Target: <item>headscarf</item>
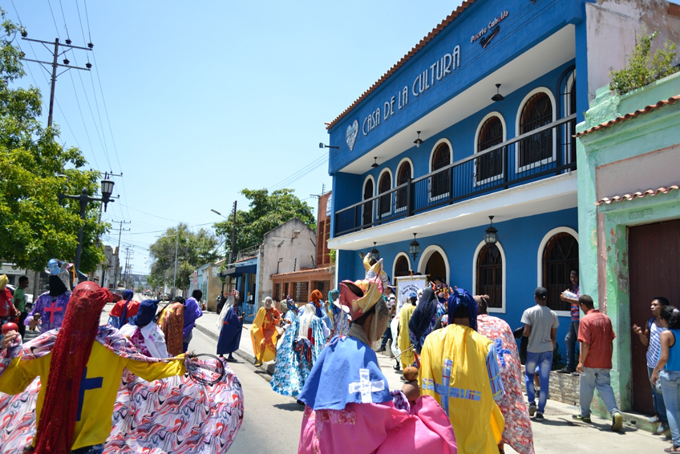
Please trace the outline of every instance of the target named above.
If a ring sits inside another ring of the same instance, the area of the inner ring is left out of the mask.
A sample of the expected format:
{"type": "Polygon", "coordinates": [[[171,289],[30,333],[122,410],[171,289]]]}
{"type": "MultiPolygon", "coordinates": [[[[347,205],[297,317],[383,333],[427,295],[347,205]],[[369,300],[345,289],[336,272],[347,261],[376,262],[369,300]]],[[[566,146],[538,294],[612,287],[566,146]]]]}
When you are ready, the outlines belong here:
{"type": "Polygon", "coordinates": [[[298,308],[297,307],[293,300],[291,299],[289,295],[287,295],[286,298],[286,306],[288,311],[297,311],[298,308]]]}
{"type": "Polygon", "coordinates": [[[316,316],[321,317],[323,317],[323,312],[322,307],[323,305],[321,299],[323,296],[321,292],[317,289],[316,289],[311,292],[310,297],[312,302],[316,308],[316,316]]]}
{"type": "Polygon", "coordinates": [[[478,308],[477,303],[471,294],[464,289],[460,288],[456,288],[448,299],[448,320],[449,324],[453,323],[456,310],[459,306],[468,306],[470,327],[476,331],[477,331],[477,316],[478,308]]]}
{"type": "Polygon", "coordinates": [[[138,326],[140,329],[146,326],[154,320],[158,306],[158,300],[147,299],[141,302],[138,310],[137,314],[129,319],[129,323],[138,326]]]}
{"type": "Polygon", "coordinates": [[[335,318],[342,310],[342,306],[339,301],[340,293],[338,289],[332,289],[328,295],[328,299],[331,304],[331,309],[335,318]]]}
{"type": "Polygon", "coordinates": [[[423,291],[420,301],[413,313],[409,322],[409,330],[418,340],[423,335],[430,325],[431,321],[436,317],[437,306],[438,300],[432,288],[428,287],[423,290],[423,291]]]}
{"type": "Polygon", "coordinates": [[[49,377],[40,419],[38,424],[35,454],[69,454],[72,448],[74,431],[79,405],[80,383],[92,349],[98,330],[101,312],[107,302],[112,300],[111,292],[93,282],[87,280],[76,287],[67,306],[62,326],[57,335],[50,362],[49,377]]]}
{"type": "Polygon", "coordinates": [[[183,324],[183,335],[185,338],[190,334],[194,327],[195,321],[198,318],[202,316],[202,312],[195,298],[191,297],[186,300],[184,307],[183,324]]]}
{"type": "Polygon", "coordinates": [[[263,302],[265,309],[269,309],[273,307],[273,301],[271,297],[267,296],[262,302],[263,302]]]}
{"type": "Polygon", "coordinates": [[[132,298],[134,294],[133,291],[129,290],[125,290],[122,295],[125,300],[126,298],[126,300],[121,317],[120,322],[120,326],[121,326],[125,325],[128,321],[127,316],[128,305],[132,298]]]}
{"type": "MultiPolygon", "coordinates": [[[[46,271],[52,276],[58,276],[61,280],[63,284],[66,289],[65,291],[55,295],[49,294],[52,296],[58,296],[62,294],[66,291],[70,289],[71,281],[68,270],[73,264],[71,263],[63,262],[57,259],[50,259],[48,262],[46,271]]],[[[52,284],[50,284],[51,289],[52,284]]]]}
{"type": "Polygon", "coordinates": [[[224,321],[230,308],[234,307],[234,302],[235,298],[233,293],[230,293],[226,300],[224,304],[217,320],[217,330],[221,330],[224,321]]]}
{"type": "Polygon", "coordinates": [[[67,292],[68,288],[64,284],[62,279],[57,275],[49,275],[49,295],[52,297],[57,297],[67,292]]]}

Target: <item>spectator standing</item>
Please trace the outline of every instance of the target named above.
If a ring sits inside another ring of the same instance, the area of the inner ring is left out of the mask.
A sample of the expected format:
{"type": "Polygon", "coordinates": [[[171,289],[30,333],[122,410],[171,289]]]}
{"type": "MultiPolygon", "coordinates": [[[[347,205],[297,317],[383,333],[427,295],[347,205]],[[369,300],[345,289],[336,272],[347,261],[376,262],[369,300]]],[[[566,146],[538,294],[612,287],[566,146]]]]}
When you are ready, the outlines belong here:
{"type": "Polygon", "coordinates": [[[538,287],[535,291],[534,297],[536,305],[524,311],[521,321],[524,325],[523,336],[528,337],[527,356],[525,366],[525,384],[529,406],[530,417],[536,415],[536,419],[540,420],[544,419],[544,414],[549,388],[549,376],[552,366],[554,349],[556,338],[556,330],[559,325],[558,317],[554,311],[547,307],[547,299],[548,291],[543,287],[538,287]],[[536,408],[535,397],[534,377],[537,365],[539,369],[540,392],[538,406],[536,408]]]}
{"type": "Polygon", "coordinates": [[[680,452],[680,350],[677,339],[680,334],[680,311],[670,306],[663,306],[660,315],[663,326],[668,329],[661,334],[661,354],[652,375],[652,383],[655,384],[660,381],[663,392],[663,396],[673,444],[672,448],[667,448],[665,452],[680,452]]]}
{"type": "MultiPolygon", "coordinates": [[[[381,345],[377,352],[383,352],[387,351],[391,352],[391,347],[386,344],[393,341],[392,333],[391,328],[389,323],[384,333],[382,340],[381,345]]],[[[387,299],[387,306],[389,311],[390,317],[390,323],[394,316],[396,305],[396,296],[392,293],[387,299]]]]}
{"type": "Polygon", "coordinates": [[[27,316],[26,305],[26,299],[25,290],[29,285],[29,278],[24,275],[19,278],[18,282],[19,284],[14,293],[13,298],[14,296],[13,303],[15,307],[20,313],[20,317],[18,325],[19,333],[23,340],[25,334],[25,327],[24,322],[27,316]]]}
{"type": "Polygon", "coordinates": [[[575,372],[576,366],[576,345],[579,328],[579,301],[580,293],[578,272],[573,269],[570,273],[570,280],[571,284],[569,288],[560,294],[560,301],[570,302],[570,308],[571,322],[565,339],[567,359],[567,365],[557,373],[571,373],[575,372]]]}
{"type": "Polygon", "coordinates": [[[623,418],[617,407],[613,391],[610,384],[610,373],[612,366],[613,341],[616,337],[613,331],[611,321],[608,316],[595,309],[592,298],[588,295],[582,295],[579,299],[580,306],[585,315],[581,321],[577,340],[581,343],[581,349],[577,371],[581,374],[579,392],[580,414],[572,416],[574,419],[590,423],[590,407],[596,387],[612,418],[612,431],[621,431],[623,424],[623,418]]]}
{"type": "Polygon", "coordinates": [[[638,336],[643,345],[647,346],[647,353],[646,355],[648,374],[652,391],[653,404],[656,414],[648,420],[651,424],[660,423],[656,433],[661,434],[668,430],[668,420],[666,414],[666,410],[662,393],[652,381],[651,379],[653,371],[657,364],[661,350],[660,336],[666,329],[662,324],[660,316],[661,310],[665,307],[669,305],[669,301],[664,297],[655,297],[651,303],[651,310],[652,316],[647,322],[645,332],[638,325],[633,325],[633,330],[638,336]]]}

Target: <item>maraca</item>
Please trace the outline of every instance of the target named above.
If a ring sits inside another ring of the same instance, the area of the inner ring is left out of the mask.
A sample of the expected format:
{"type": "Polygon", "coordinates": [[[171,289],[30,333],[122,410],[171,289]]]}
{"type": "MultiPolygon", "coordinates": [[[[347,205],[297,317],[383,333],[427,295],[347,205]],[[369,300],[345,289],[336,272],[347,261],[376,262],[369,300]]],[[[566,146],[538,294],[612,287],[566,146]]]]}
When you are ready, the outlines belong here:
{"type": "Polygon", "coordinates": [[[2,334],[5,335],[10,331],[18,331],[18,327],[15,323],[9,322],[10,323],[6,323],[2,328],[2,334]]]}

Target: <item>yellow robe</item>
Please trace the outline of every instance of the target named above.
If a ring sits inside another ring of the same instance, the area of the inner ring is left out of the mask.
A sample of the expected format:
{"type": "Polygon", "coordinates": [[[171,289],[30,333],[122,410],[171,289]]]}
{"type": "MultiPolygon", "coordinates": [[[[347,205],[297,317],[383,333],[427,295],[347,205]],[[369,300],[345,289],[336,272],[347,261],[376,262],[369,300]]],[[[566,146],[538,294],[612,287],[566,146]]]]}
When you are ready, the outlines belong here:
{"type": "Polygon", "coordinates": [[[433,332],[426,338],[421,355],[421,368],[419,372],[419,383],[422,394],[430,395],[436,399],[448,414],[455,433],[459,452],[469,454],[497,454],[505,422],[503,417],[494,400],[486,364],[486,360],[492,341],[466,326],[452,324],[445,328],[433,332]],[[449,397],[444,399],[440,394],[444,392],[444,388],[448,389],[449,397]],[[446,371],[447,362],[450,362],[450,372],[446,371]],[[443,386],[448,381],[448,386],[443,386]]]}
{"type": "MultiPolygon", "coordinates": [[[[265,316],[268,311],[263,307],[259,309],[251,328],[251,338],[254,352],[256,358],[259,358],[260,352],[260,347],[263,340],[266,340],[265,345],[265,352],[262,360],[265,362],[273,360],[276,355],[276,346],[278,337],[278,333],[275,327],[277,325],[271,320],[265,320],[265,316]]],[[[270,310],[275,314],[279,314],[277,318],[281,315],[275,307],[270,310]]]]}
{"type": "MultiPolygon", "coordinates": [[[[73,450],[106,442],[111,432],[113,411],[124,367],[147,382],[175,375],[183,375],[186,371],[183,361],[184,355],[180,359],[169,362],[147,363],[124,358],[115,354],[95,340],[87,363],[85,389],[83,393],[83,400],[80,404],[82,411],[82,418],[76,421],[72,446],[73,450]]],[[[21,393],[39,375],[42,384],[48,383],[52,354],[50,353],[37,359],[22,361],[16,357],[0,378],[0,392],[13,395],[21,393]]],[[[47,386],[41,386],[36,405],[36,428],[38,424],[45,397],[47,386]]]]}
{"type": "Polygon", "coordinates": [[[398,343],[399,349],[402,353],[400,358],[401,358],[402,369],[412,365],[415,361],[415,357],[412,349],[405,353],[405,350],[408,349],[411,344],[409,336],[409,329],[408,325],[411,317],[416,307],[409,302],[407,302],[401,309],[399,313],[399,330],[398,343]]]}

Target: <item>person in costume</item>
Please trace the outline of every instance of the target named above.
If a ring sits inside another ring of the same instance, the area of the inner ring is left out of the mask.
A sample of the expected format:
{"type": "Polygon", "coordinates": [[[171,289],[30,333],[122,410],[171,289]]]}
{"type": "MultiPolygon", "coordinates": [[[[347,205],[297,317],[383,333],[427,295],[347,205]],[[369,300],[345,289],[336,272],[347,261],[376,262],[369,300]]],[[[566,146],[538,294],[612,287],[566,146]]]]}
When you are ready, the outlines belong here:
{"type": "Polygon", "coordinates": [[[341,305],[339,299],[340,293],[338,289],[334,289],[329,292],[329,296],[328,298],[331,303],[333,314],[333,325],[331,333],[331,337],[338,335],[344,335],[350,330],[350,318],[348,309],[344,306],[341,305]]]}
{"type": "MultiPolygon", "coordinates": [[[[104,305],[112,299],[110,292],[92,282],[83,282],[77,286],[65,315],[63,325],[56,335],[50,353],[38,358],[22,360],[21,356],[15,356],[0,374],[0,391],[9,394],[21,394],[38,376],[44,384],[40,389],[37,405],[36,418],[37,432],[33,446],[37,454],[68,453],[73,450],[89,448],[88,453],[101,453],[111,430],[113,409],[124,367],[148,381],[186,373],[183,357],[166,363],[149,363],[123,358],[102,345],[99,333],[99,318],[104,305]],[[74,380],[80,386],[73,386],[74,380]]],[[[18,334],[13,332],[3,339],[3,351],[11,345],[15,351],[20,349],[18,334]]]]}
{"type": "Polygon", "coordinates": [[[134,295],[133,291],[129,290],[123,290],[122,299],[117,302],[111,310],[109,314],[108,324],[109,324],[118,329],[127,324],[129,319],[137,315],[140,305],[139,301],[133,301],[132,299],[134,295]]]}
{"type": "Polygon", "coordinates": [[[259,309],[251,328],[251,339],[256,359],[255,366],[260,366],[266,361],[271,361],[276,355],[276,345],[278,334],[276,328],[280,321],[281,317],[280,313],[273,305],[273,301],[271,297],[267,296],[263,301],[264,306],[259,309]]]}
{"type": "Polygon", "coordinates": [[[401,452],[451,454],[457,452],[455,434],[443,411],[432,397],[428,396],[409,401],[402,391],[390,391],[387,380],[381,371],[376,356],[370,345],[379,339],[389,320],[389,312],[381,294],[382,282],[378,279],[353,282],[347,281],[340,283],[340,302],[351,311],[352,325],[347,335],[335,336],[322,352],[310,373],[299,398],[305,407],[297,453],[319,453],[323,454],[344,453],[364,454],[401,452]]]}
{"type": "MultiPolygon", "coordinates": [[[[399,313],[399,323],[397,341],[401,354],[400,358],[401,364],[403,369],[415,363],[415,358],[410,335],[409,325],[413,314],[416,309],[417,296],[415,292],[411,292],[409,295],[408,301],[401,309],[399,313]]],[[[398,367],[394,367],[397,371],[398,367]]]]}
{"type": "Polygon", "coordinates": [[[505,427],[502,437],[502,443],[509,445],[520,454],[533,454],[534,450],[531,423],[521,387],[522,381],[522,375],[521,364],[516,341],[509,325],[500,318],[488,315],[488,295],[473,296],[478,305],[477,331],[494,342],[498,358],[498,362],[505,392],[503,397],[498,405],[505,419],[505,427]]]}
{"type": "Polygon", "coordinates": [[[278,346],[276,355],[275,372],[270,383],[273,390],[282,395],[297,397],[301,390],[313,365],[329,339],[330,332],[322,318],[318,316],[318,308],[311,302],[302,308],[302,312],[286,330],[278,346]]]}
{"type": "Polygon", "coordinates": [[[203,314],[198,302],[202,299],[202,291],[197,289],[192,292],[192,297],[188,298],[186,301],[184,309],[183,332],[183,350],[184,352],[188,351],[188,347],[193,335],[192,334],[196,319],[200,318],[203,314]]]}
{"type": "Polygon", "coordinates": [[[232,292],[227,296],[217,321],[217,327],[219,330],[219,336],[217,346],[217,353],[221,359],[224,354],[228,354],[226,361],[231,362],[237,362],[232,355],[239,347],[242,329],[242,318],[237,315],[234,305],[235,299],[234,293],[232,292]]]}
{"type": "Polygon", "coordinates": [[[315,315],[323,320],[324,323],[329,332],[333,325],[326,309],[324,301],[321,299],[323,296],[321,292],[317,288],[311,292],[310,297],[310,304],[313,304],[316,309],[315,315]]]}
{"type": "Polygon", "coordinates": [[[170,355],[176,356],[184,352],[183,339],[184,313],[184,304],[179,301],[173,301],[165,306],[161,311],[158,317],[158,323],[164,335],[166,342],[167,350],[170,355]]]}
{"type": "Polygon", "coordinates": [[[5,275],[0,275],[0,325],[7,321],[15,320],[21,315],[20,311],[16,309],[13,303],[13,296],[7,285],[9,281],[8,277],[5,275]]]}
{"type": "Polygon", "coordinates": [[[418,382],[422,393],[434,397],[448,415],[457,438],[459,449],[466,454],[498,454],[504,426],[504,419],[496,403],[502,400],[504,393],[503,383],[500,374],[495,346],[492,341],[477,332],[477,304],[471,295],[465,290],[458,288],[453,291],[448,301],[448,326],[433,332],[426,338],[422,350],[418,382]]]}
{"type": "Polygon", "coordinates": [[[414,346],[416,353],[420,354],[426,337],[433,331],[437,320],[437,313],[439,302],[435,293],[431,287],[427,287],[423,291],[420,301],[412,315],[409,324],[409,335],[411,342],[414,346]]]}
{"type": "Polygon", "coordinates": [[[121,327],[120,333],[130,339],[132,343],[138,351],[146,356],[157,358],[164,358],[169,357],[163,332],[158,325],[154,322],[158,305],[158,300],[152,300],[148,299],[141,302],[137,314],[129,319],[128,323],[121,327]]]}
{"type": "Polygon", "coordinates": [[[69,300],[71,296],[68,269],[70,264],[53,259],[48,262],[49,278],[49,291],[39,296],[32,309],[25,319],[24,324],[32,329],[39,325],[42,333],[61,327],[66,311],[69,300]]]}

